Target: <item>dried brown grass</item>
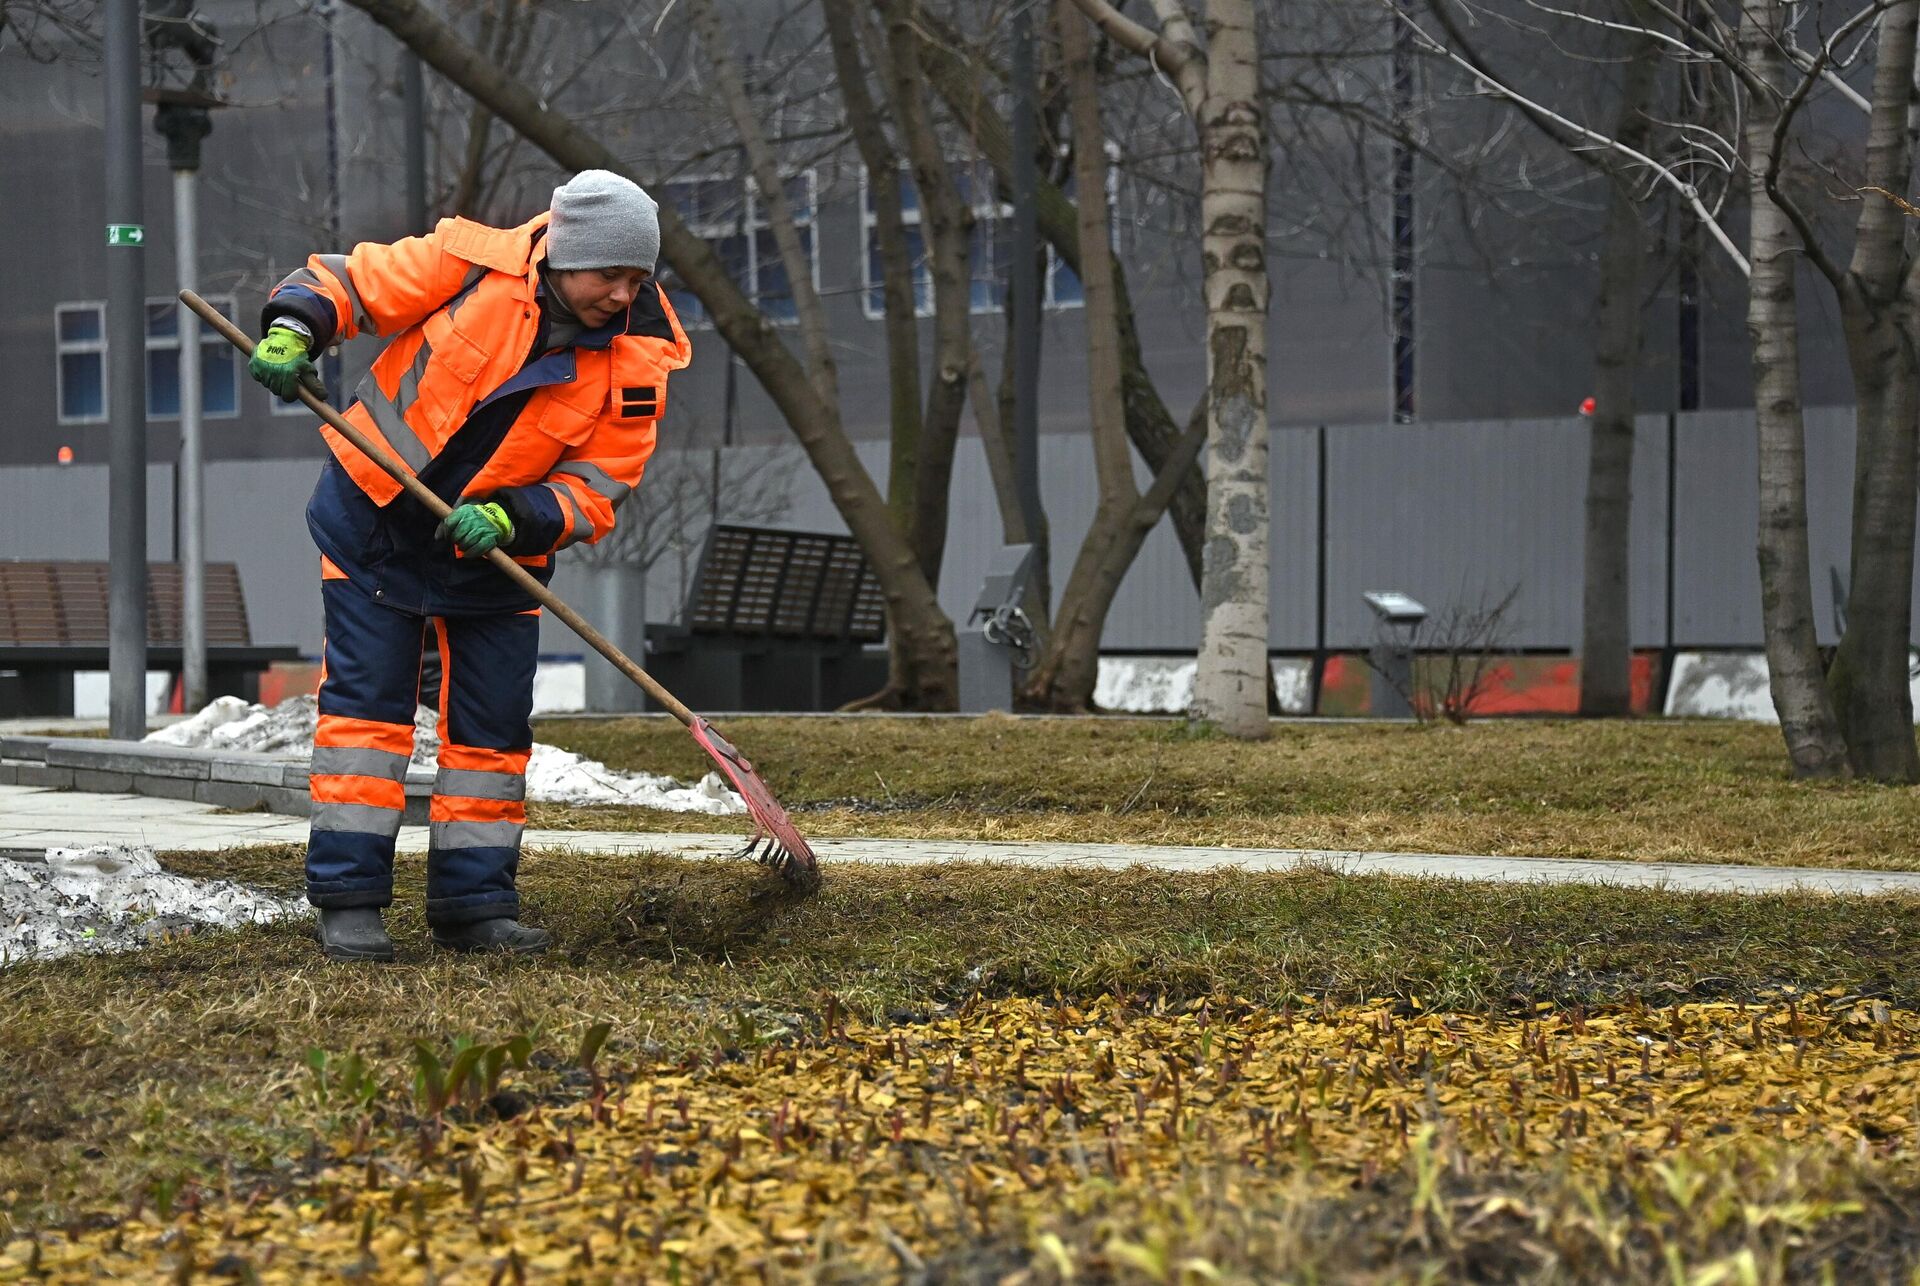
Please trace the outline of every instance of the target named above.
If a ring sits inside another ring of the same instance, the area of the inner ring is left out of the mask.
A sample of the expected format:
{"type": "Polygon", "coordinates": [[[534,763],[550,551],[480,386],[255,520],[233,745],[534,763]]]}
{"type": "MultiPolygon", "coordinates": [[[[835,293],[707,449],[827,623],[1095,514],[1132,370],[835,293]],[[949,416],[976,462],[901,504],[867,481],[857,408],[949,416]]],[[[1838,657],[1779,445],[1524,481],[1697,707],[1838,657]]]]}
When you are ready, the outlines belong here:
{"type": "MultiPolygon", "coordinates": [[[[1275,722],[1268,742],[1250,744],[1191,734],[1176,722],[1127,719],[739,718],[724,730],[753,760],[806,832],[823,836],[1145,843],[1544,856],[1920,870],[1920,790],[1869,783],[1795,782],[1789,776],[1777,729],[1749,724],[1677,721],[1484,721],[1466,727],[1275,722]]],[[[700,751],[670,719],[544,721],[539,737],[618,767],[697,776],[707,768],[700,751]]],[[[642,810],[535,806],[535,824],[583,829],[713,830],[716,819],[642,810]]]]}

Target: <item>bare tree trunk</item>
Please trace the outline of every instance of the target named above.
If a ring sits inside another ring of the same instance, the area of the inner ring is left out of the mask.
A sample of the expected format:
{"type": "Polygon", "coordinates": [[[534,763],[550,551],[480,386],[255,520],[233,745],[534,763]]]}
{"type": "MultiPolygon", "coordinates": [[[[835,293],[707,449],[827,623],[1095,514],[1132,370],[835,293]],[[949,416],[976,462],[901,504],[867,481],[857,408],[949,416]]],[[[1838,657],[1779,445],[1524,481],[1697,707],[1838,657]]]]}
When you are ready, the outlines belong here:
{"type": "Polygon", "coordinates": [[[890,426],[888,500],[898,529],[904,537],[912,537],[921,432],[920,358],[912,260],[902,214],[899,158],[881,126],[881,114],[868,88],[852,0],[823,0],[823,11],[849,126],[867,171],[883,274],[882,286],[888,361],[890,426]]]}
{"type": "Polygon", "coordinates": [[[1098,669],[1099,644],[1112,599],[1146,534],[1128,523],[1139,503],[1125,427],[1106,188],[1105,136],[1101,120],[1090,33],[1084,16],[1071,0],[1056,0],[1055,9],[1071,115],[1087,340],[1090,424],[1099,497],[1096,512],[1070,574],[1049,642],[1026,681],[1023,699],[1041,708],[1064,711],[1090,710],[1098,669]]]}
{"type": "MultiPolygon", "coordinates": [[[[977,70],[956,52],[961,45],[957,35],[931,15],[923,15],[921,53],[924,71],[956,120],[967,130],[1004,185],[1010,180],[1011,134],[978,82],[977,70]]],[[[1147,465],[1158,473],[1183,442],[1183,429],[1162,400],[1144,361],[1123,266],[1116,262],[1114,275],[1123,375],[1123,397],[1128,435],[1147,465]]],[[[1191,468],[1179,481],[1168,509],[1196,590],[1200,585],[1206,509],[1205,481],[1197,468],[1191,468]]],[[[1074,203],[1042,174],[1037,185],[1038,230],[1062,261],[1084,280],[1074,203]]]]}
{"type": "Polygon", "coordinates": [[[1034,632],[1036,649],[1044,651],[1051,636],[1051,590],[1048,529],[1044,508],[1040,511],[1037,531],[1030,531],[1020,502],[1012,452],[1005,428],[1008,412],[1004,409],[1011,396],[1011,362],[1003,362],[1005,400],[988,387],[984,368],[976,350],[968,374],[969,399],[982,442],[1000,517],[1004,544],[1031,544],[1033,562],[1022,607],[1034,632]]]}
{"type": "MultiPolygon", "coordinates": [[[[494,116],[484,105],[476,101],[471,105],[461,165],[447,208],[456,214],[475,219],[483,217],[483,192],[486,186],[487,160],[494,116]]],[[[529,15],[519,12],[514,0],[490,0],[478,6],[476,39],[479,47],[498,65],[509,72],[518,72],[521,66],[516,55],[524,53],[527,41],[516,37],[516,31],[527,23],[529,15]]]]}
{"type": "Polygon", "coordinates": [[[1260,98],[1255,0],[1212,0],[1208,9],[1209,42],[1205,98],[1196,117],[1203,149],[1202,248],[1208,315],[1208,520],[1201,599],[1203,623],[1190,717],[1238,738],[1263,738],[1268,734],[1269,644],[1269,465],[1266,377],[1269,281],[1264,253],[1267,164],[1265,114],[1260,98]]]}
{"type": "MultiPolygon", "coordinates": [[[[719,333],[753,371],[801,443],[839,511],[874,568],[888,606],[890,627],[907,669],[895,672],[884,701],[911,709],[951,710],[957,702],[955,634],[908,543],[895,530],[890,512],[846,437],[837,405],[822,401],[802,365],[784,345],[770,321],[739,291],[711,248],[687,227],[670,205],[660,206],[661,254],[701,300],[719,333]]],[[[413,49],[428,64],[570,170],[602,168],[631,176],[631,168],[563,113],[543,105],[531,90],[482,55],[417,0],[352,0],[354,5],[413,49]]]]}
{"type": "MultiPolygon", "coordinates": [[[[1854,772],[1884,781],[1920,781],[1920,755],[1916,754],[1909,682],[1910,631],[1916,479],[1916,346],[1914,340],[1914,264],[1907,253],[1907,216],[1890,201],[1867,199],[1861,208],[1852,259],[1839,294],[1857,405],[1856,469],[1853,496],[1851,568],[1845,630],[1828,679],[1854,772]]],[[[1866,164],[1867,183],[1897,194],[1909,190],[1914,159],[1909,123],[1919,0],[1898,0],[1883,16],[1877,46],[1866,164]]]]}
{"type": "MultiPolygon", "coordinates": [[[[1629,562],[1631,531],[1631,476],[1637,403],[1634,388],[1643,336],[1641,293],[1647,234],[1631,185],[1636,177],[1611,164],[1604,167],[1609,193],[1598,302],[1594,388],[1585,515],[1584,580],[1579,711],[1586,716],[1615,716],[1631,714],[1631,628],[1629,562]]],[[[1660,51],[1647,15],[1635,4],[1635,18],[1646,23],[1628,54],[1615,137],[1624,145],[1641,151],[1647,140],[1660,51]]]]}
{"type": "MultiPolygon", "coordinates": [[[[1850,769],[1819,654],[1815,627],[1808,541],[1804,419],[1802,414],[1795,278],[1797,248],[1789,222],[1767,191],[1778,102],[1764,94],[1750,95],[1743,142],[1749,171],[1751,273],[1748,312],[1759,451],[1758,555],[1765,642],[1771,693],[1795,777],[1845,777],[1850,769]]],[[[1741,54],[1766,85],[1780,90],[1787,80],[1780,7],[1771,0],[1744,0],[1740,34],[1741,54]]]]}
{"type": "MultiPolygon", "coordinates": [[[[1002,311],[1004,316],[1002,360],[995,405],[1000,421],[1000,441],[1005,450],[1009,478],[1014,484],[1014,506],[1007,513],[1010,543],[1025,543],[1031,545],[1032,573],[1029,579],[1025,609],[1031,623],[1050,622],[1054,598],[1051,577],[1051,521],[1046,511],[1044,489],[1037,487],[1034,523],[1028,524],[1024,505],[1019,502],[1011,426],[1015,416],[1014,306],[1009,282],[1008,306],[1002,311]]],[[[1032,278],[1033,294],[1026,306],[1033,308],[1035,317],[1044,315],[1045,272],[1038,268],[1032,278]]],[[[1036,369],[1044,369],[1045,326],[1037,326],[1033,333],[1036,369]]],[[[1042,443],[1035,441],[1036,456],[1042,443]]]]}
{"type": "Polygon", "coordinates": [[[878,0],[885,18],[892,65],[892,100],[917,185],[922,231],[933,271],[935,363],[923,418],[915,495],[913,540],[927,582],[937,585],[946,542],[952,469],[960,419],[966,405],[966,381],[971,349],[971,276],[968,241],[973,218],[953,179],[931,117],[915,28],[919,19],[917,0],[878,0]]]}
{"type": "Polygon", "coordinates": [[[1075,0],[1086,14],[1117,43],[1148,59],[1175,85],[1199,135],[1202,158],[1202,253],[1208,324],[1207,528],[1201,589],[1202,633],[1190,717],[1234,737],[1261,738],[1268,734],[1269,547],[1266,322],[1270,284],[1264,252],[1267,160],[1255,0],[1210,0],[1203,38],[1180,0],[1155,0],[1162,27],[1154,32],[1120,13],[1109,0],[1075,0]]]}

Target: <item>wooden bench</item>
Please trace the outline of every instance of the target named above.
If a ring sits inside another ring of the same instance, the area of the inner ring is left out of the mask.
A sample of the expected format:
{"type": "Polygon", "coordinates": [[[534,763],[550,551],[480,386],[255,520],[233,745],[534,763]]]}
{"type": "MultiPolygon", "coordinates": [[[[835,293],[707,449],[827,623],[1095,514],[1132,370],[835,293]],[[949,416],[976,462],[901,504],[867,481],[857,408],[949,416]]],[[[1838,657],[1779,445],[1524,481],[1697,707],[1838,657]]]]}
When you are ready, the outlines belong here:
{"type": "MultiPolygon", "coordinates": [[[[69,716],[73,709],[73,676],[77,671],[106,669],[108,665],[109,566],[106,562],[0,560],[0,716],[69,716]]],[[[204,576],[209,694],[257,697],[259,672],[273,661],[297,659],[299,649],[289,646],[258,646],[252,642],[239,571],[234,563],[209,563],[204,576]]],[[[182,663],[182,577],[178,564],[149,564],[147,587],[148,668],[179,670],[182,663]]]]}
{"type": "Polygon", "coordinates": [[[885,639],[885,604],[878,580],[852,536],[717,524],[710,530],[692,581],[680,626],[648,628],[648,669],[696,710],[796,711],[832,709],[879,689],[886,680],[886,656],[869,648],[885,639]]]}

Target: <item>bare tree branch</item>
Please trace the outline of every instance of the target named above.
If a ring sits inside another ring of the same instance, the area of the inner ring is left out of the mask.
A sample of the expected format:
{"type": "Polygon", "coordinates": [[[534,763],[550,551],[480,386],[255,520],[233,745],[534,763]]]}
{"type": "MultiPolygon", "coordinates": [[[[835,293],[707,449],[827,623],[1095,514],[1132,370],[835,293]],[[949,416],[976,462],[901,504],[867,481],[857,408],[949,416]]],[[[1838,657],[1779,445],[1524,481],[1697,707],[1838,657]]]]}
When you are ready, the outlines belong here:
{"type": "Polygon", "coordinates": [[[1407,24],[1417,42],[1431,54],[1469,71],[1487,91],[1514,104],[1539,120],[1553,124],[1570,136],[1569,146],[1582,141],[1604,147],[1649,170],[1676,191],[1743,276],[1752,271],[1746,257],[1706,207],[1694,185],[1652,157],[1557,112],[1501,82],[1485,68],[1442,43],[1391,0],[1379,0],[1396,21],[1407,24]]]}
{"type": "Polygon", "coordinates": [[[1198,115],[1206,93],[1206,54],[1178,0],[1156,0],[1156,10],[1163,27],[1156,33],[1120,13],[1108,0],[1075,0],[1087,17],[1118,45],[1149,61],[1159,73],[1169,77],[1192,115],[1198,115]]]}
{"type": "Polygon", "coordinates": [[[736,66],[726,30],[720,21],[712,0],[691,0],[695,23],[725,103],[746,154],[755,184],[768,211],[768,219],[787,277],[807,358],[809,374],[822,401],[838,403],[837,372],[829,341],[830,332],[821,301],[813,282],[810,262],[802,250],[786,192],[785,181],[736,66]]]}

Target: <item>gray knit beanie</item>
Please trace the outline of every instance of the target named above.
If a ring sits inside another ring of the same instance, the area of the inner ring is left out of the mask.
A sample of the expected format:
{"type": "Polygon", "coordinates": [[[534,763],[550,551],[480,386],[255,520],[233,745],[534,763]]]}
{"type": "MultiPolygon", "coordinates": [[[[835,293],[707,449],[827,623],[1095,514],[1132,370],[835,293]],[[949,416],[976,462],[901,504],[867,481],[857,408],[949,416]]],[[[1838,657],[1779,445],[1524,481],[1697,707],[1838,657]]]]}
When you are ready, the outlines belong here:
{"type": "Polygon", "coordinates": [[[587,170],[553,190],[548,237],[547,263],[556,270],[632,267],[654,271],[659,247],[658,205],[638,184],[606,170],[587,170]]]}

